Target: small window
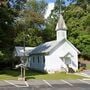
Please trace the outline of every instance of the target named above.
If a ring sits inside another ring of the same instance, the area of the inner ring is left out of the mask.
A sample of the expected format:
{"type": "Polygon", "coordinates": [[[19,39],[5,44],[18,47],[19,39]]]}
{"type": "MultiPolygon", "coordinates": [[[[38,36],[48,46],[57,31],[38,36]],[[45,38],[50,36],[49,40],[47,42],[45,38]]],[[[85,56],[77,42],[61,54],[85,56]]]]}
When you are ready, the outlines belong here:
{"type": "Polygon", "coordinates": [[[45,59],[43,59],[43,63],[45,63],[45,59]]]}
{"type": "Polygon", "coordinates": [[[38,57],[38,64],[39,62],[39,55],[38,57]]]}
{"type": "Polygon", "coordinates": [[[33,64],[35,61],[33,56],[33,58],[33,64]]]}
{"type": "Polygon", "coordinates": [[[43,55],[43,63],[45,63],[45,57],[43,55]]]}

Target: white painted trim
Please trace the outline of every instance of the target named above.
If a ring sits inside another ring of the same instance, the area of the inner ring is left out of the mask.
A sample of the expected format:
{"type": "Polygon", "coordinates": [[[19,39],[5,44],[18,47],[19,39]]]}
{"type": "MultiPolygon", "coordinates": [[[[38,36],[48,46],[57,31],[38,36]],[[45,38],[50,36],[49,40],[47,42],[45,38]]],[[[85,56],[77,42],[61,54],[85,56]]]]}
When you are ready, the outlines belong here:
{"type": "Polygon", "coordinates": [[[71,42],[66,39],[65,39],[70,46],[77,52],[80,54],[80,52],[71,42]]]}

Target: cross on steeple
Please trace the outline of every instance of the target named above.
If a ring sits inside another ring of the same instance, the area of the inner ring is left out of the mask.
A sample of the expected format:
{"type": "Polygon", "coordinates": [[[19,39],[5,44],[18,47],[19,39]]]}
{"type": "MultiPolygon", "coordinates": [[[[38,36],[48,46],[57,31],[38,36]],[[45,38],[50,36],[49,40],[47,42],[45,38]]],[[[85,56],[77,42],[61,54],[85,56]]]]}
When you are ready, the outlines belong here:
{"type": "Polygon", "coordinates": [[[59,0],[59,14],[61,14],[62,9],[61,2],[62,4],[62,0],[59,0]]]}
{"type": "Polygon", "coordinates": [[[60,41],[64,39],[67,39],[67,33],[66,29],[67,31],[67,26],[66,25],[63,17],[61,13],[62,11],[61,6],[62,0],[58,0],[60,1],[59,4],[60,2],[59,11],[59,19],[56,26],[56,31],[57,37],[57,41],[60,41]]]}
{"type": "Polygon", "coordinates": [[[66,25],[63,17],[61,11],[62,13],[62,8],[61,3],[62,5],[62,0],[59,0],[59,5],[60,3],[59,8],[59,19],[56,27],[56,31],[61,30],[67,30],[67,26],[66,25]]]}

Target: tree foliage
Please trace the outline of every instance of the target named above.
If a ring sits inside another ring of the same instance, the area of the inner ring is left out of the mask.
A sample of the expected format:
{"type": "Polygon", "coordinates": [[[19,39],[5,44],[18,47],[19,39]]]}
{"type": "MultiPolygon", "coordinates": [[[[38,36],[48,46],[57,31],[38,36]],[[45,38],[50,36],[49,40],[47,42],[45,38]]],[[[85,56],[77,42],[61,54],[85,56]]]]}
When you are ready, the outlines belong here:
{"type": "Polygon", "coordinates": [[[26,40],[27,39],[25,43],[26,43],[26,47],[27,45],[30,46],[34,46],[38,45],[43,42],[42,35],[42,30],[41,30],[44,24],[44,17],[42,12],[45,12],[43,10],[45,9],[46,3],[45,2],[41,0],[42,1],[33,0],[29,1],[26,5],[27,9],[21,10],[19,16],[19,20],[17,20],[16,24],[17,22],[17,29],[18,31],[16,39],[15,38],[16,45],[23,45],[23,41],[24,43],[23,38],[23,32],[26,36],[26,40]],[[28,38],[27,36],[28,34],[28,38]]]}
{"type": "Polygon", "coordinates": [[[89,58],[90,58],[90,12],[87,10],[89,10],[88,5],[89,7],[89,1],[87,0],[77,0],[77,3],[69,6],[66,8],[64,15],[68,28],[68,37],[71,42],[80,50],[82,56],[86,58],[86,57],[89,58]],[[86,6],[83,6],[84,5],[86,6]]]}
{"type": "MultiPolygon", "coordinates": [[[[55,40],[56,36],[56,32],[55,30],[56,26],[59,16],[59,11],[60,7],[59,0],[56,0],[55,8],[53,9],[51,14],[46,21],[45,19],[44,21],[44,15],[43,17],[47,4],[43,1],[45,0],[29,0],[28,4],[27,2],[23,0],[16,0],[11,8],[10,1],[14,2],[13,1],[15,0],[3,0],[1,1],[0,2],[0,62],[5,61],[4,63],[13,62],[9,60],[11,60],[12,59],[12,55],[14,48],[16,45],[23,46],[24,40],[24,36],[25,38],[25,45],[28,46],[36,46],[40,44],[41,43],[52,40],[55,40]],[[25,2],[22,2],[23,1],[25,2]]],[[[90,59],[90,0],[68,0],[71,1],[71,2],[69,6],[65,6],[64,0],[62,0],[62,11],[65,11],[61,13],[64,16],[68,30],[68,38],[80,51],[82,56],[90,59]]]]}
{"type": "Polygon", "coordinates": [[[12,47],[13,49],[13,41],[15,37],[15,33],[14,24],[14,19],[15,13],[12,9],[8,9],[6,5],[2,4],[1,6],[0,4],[0,49],[1,51],[6,50],[11,50],[12,47]]]}
{"type": "MultiPolygon", "coordinates": [[[[80,50],[81,54],[81,57],[82,55],[85,59],[86,58],[90,59],[90,1],[88,0],[71,0],[72,3],[68,6],[64,6],[64,8],[62,5],[62,10],[63,8],[64,12],[61,12],[64,17],[66,24],[68,28],[68,39],[80,50]]],[[[48,35],[50,40],[52,39],[52,38],[50,39],[50,37],[52,37],[51,33],[49,35],[49,32],[51,32],[53,33],[53,39],[55,38],[55,28],[59,15],[60,4],[59,0],[56,0],[56,3],[55,8],[52,12],[49,18],[48,19],[48,25],[46,30],[47,32],[46,36],[47,35],[48,35]],[[54,21],[54,23],[50,24],[50,23],[54,21]],[[48,29],[49,27],[49,31],[48,29]]],[[[61,0],[63,1],[65,0],[61,0]]]]}

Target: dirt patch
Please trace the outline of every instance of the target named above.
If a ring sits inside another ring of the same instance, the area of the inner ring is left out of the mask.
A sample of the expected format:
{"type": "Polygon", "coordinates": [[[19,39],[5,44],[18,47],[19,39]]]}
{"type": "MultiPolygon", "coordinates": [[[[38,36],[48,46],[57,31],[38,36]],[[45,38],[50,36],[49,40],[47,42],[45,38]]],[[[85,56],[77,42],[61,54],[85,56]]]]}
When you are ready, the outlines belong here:
{"type": "Polygon", "coordinates": [[[84,60],[83,58],[79,58],[79,61],[82,63],[86,64],[90,64],[90,60],[84,60]]]}

